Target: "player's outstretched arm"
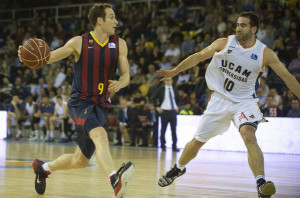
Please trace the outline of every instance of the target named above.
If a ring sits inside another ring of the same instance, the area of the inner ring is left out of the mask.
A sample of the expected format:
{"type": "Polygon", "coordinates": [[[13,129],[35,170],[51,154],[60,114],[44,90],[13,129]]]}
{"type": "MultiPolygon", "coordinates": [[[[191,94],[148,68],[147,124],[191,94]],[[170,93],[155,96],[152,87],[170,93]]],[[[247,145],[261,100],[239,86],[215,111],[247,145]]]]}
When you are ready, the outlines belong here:
{"type": "Polygon", "coordinates": [[[128,51],[126,42],[123,39],[119,38],[119,51],[118,66],[120,77],[118,81],[110,80],[109,81],[109,85],[108,90],[110,93],[114,93],[118,91],[122,88],[126,87],[129,83],[130,80],[129,65],[127,57],[128,51]]]}
{"type": "Polygon", "coordinates": [[[46,63],[49,64],[50,64],[58,61],[67,57],[72,54],[76,55],[75,56],[75,57],[79,57],[82,43],[82,37],[80,36],[76,36],[71,39],[63,46],[55,50],[50,52],[50,57],[48,62],[46,63]]]}
{"type": "Polygon", "coordinates": [[[163,70],[161,69],[157,71],[157,75],[160,76],[165,77],[160,80],[164,80],[165,78],[169,78],[175,76],[179,73],[183,71],[193,67],[198,64],[198,63],[210,58],[214,55],[214,53],[221,51],[226,45],[228,38],[220,38],[212,43],[212,44],[199,52],[195,53],[196,54],[191,55],[184,60],[177,66],[174,69],[170,70],[163,70]]]}
{"type": "Polygon", "coordinates": [[[273,50],[266,48],[264,53],[264,57],[263,64],[264,65],[270,66],[273,70],[285,83],[290,90],[300,99],[300,85],[296,79],[287,69],[279,59],[273,50]]]}

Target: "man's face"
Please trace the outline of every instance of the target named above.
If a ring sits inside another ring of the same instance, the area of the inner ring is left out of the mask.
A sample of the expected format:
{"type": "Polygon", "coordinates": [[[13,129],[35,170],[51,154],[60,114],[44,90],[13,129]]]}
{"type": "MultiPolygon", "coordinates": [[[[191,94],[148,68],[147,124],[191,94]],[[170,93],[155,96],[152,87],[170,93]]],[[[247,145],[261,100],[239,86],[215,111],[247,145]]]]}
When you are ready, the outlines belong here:
{"type": "Polygon", "coordinates": [[[239,17],[237,22],[236,35],[238,41],[240,42],[244,42],[250,39],[253,33],[253,32],[252,28],[250,26],[250,19],[246,17],[239,17]]]}
{"type": "Polygon", "coordinates": [[[268,97],[266,102],[268,106],[274,105],[273,104],[273,98],[272,97],[268,97]]]}
{"type": "Polygon", "coordinates": [[[118,22],[115,17],[115,15],[114,11],[110,8],[106,8],[105,11],[106,13],[105,20],[103,20],[102,25],[103,26],[101,26],[104,31],[105,32],[110,35],[111,35],[115,34],[115,30],[117,26],[118,22]]]}
{"type": "Polygon", "coordinates": [[[297,100],[292,100],[292,104],[291,105],[292,109],[296,110],[297,109],[299,108],[299,101],[297,100]]]}

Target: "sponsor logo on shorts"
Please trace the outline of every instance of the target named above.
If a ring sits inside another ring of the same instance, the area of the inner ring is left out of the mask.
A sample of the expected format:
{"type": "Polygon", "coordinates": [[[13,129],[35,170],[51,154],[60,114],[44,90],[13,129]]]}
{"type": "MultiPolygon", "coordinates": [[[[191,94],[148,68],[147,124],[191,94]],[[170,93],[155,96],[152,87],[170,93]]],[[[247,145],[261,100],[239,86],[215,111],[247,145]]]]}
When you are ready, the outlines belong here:
{"type": "Polygon", "coordinates": [[[253,114],[249,116],[250,118],[254,119],[255,117],[253,114]]]}
{"type": "Polygon", "coordinates": [[[240,116],[239,117],[239,121],[240,123],[242,119],[246,119],[248,122],[248,119],[243,112],[242,112],[240,116]]]}

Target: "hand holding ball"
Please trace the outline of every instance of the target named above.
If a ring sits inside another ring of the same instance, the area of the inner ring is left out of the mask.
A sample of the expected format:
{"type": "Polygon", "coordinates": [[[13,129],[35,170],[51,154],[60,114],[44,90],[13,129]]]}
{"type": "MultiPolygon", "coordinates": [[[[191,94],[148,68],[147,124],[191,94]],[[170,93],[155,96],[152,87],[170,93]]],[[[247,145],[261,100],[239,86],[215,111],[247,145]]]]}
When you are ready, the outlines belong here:
{"type": "Polygon", "coordinates": [[[19,52],[18,50],[20,61],[22,62],[27,66],[30,68],[35,69],[41,68],[42,67],[47,64],[48,61],[50,57],[50,51],[49,47],[46,42],[40,39],[30,39],[24,43],[24,45],[19,47],[19,52]]]}

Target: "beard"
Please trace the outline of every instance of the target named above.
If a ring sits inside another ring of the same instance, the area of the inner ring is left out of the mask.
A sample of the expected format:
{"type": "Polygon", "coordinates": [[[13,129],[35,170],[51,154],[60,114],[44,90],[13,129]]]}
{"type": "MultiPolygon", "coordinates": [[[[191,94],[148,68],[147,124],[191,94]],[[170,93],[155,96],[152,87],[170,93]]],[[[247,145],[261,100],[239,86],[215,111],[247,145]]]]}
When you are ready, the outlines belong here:
{"type": "Polygon", "coordinates": [[[249,32],[243,35],[244,34],[240,35],[237,35],[236,33],[236,37],[239,42],[244,42],[250,39],[252,35],[250,30],[249,32]]]}

